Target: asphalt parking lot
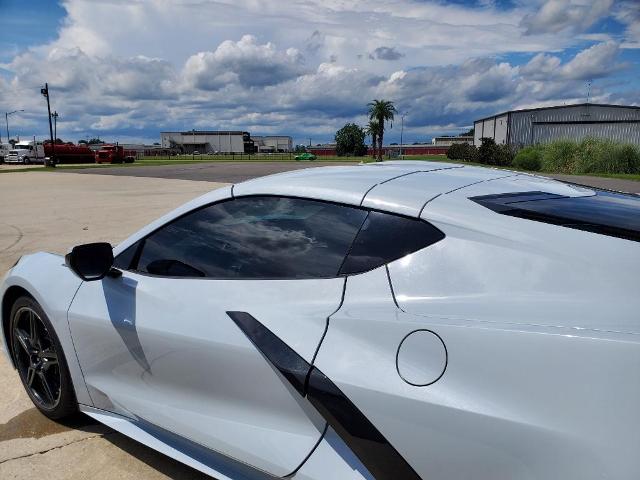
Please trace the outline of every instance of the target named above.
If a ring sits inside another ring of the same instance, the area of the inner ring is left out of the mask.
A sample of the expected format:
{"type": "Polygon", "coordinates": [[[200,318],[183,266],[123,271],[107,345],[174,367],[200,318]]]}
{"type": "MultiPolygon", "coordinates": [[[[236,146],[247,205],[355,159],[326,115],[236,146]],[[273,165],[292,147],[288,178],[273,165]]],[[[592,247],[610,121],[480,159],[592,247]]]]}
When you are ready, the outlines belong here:
{"type": "MultiPolygon", "coordinates": [[[[159,166],[140,166],[81,169],[65,169],[64,172],[74,173],[124,176],[147,177],[215,182],[235,183],[257,177],[298,169],[340,165],[354,165],[354,163],[324,162],[216,162],[212,163],[159,166]]],[[[565,181],[624,192],[640,194],[640,182],[629,180],[601,177],[550,174],[546,176],[565,181]]]]}
{"type": "Polygon", "coordinates": [[[236,183],[253,178],[293,170],[325,166],[346,165],[354,165],[354,163],[324,162],[215,162],[199,164],[156,166],[145,166],[113,167],[101,169],[73,169],[65,170],[65,172],[110,175],[163,178],[215,182],[236,183]]]}

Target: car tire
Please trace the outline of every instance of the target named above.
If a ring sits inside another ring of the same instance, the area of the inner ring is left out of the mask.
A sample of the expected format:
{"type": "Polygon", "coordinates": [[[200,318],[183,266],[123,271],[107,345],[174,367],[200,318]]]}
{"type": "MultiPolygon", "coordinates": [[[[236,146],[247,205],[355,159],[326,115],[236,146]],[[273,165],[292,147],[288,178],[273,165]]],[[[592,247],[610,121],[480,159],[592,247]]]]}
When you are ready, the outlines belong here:
{"type": "Polygon", "coordinates": [[[50,419],[56,420],[71,416],[79,410],[70,374],[61,344],[50,321],[38,302],[29,296],[21,296],[14,302],[10,315],[10,329],[11,355],[23,385],[32,402],[39,411],[50,419]]]}
{"type": "Polygon", "coordinates": [[[30,164],[30,160],[29,157],[25,157],[24,159],[23,157],[23,163],[24,165],[28,165],[30,164]]]}

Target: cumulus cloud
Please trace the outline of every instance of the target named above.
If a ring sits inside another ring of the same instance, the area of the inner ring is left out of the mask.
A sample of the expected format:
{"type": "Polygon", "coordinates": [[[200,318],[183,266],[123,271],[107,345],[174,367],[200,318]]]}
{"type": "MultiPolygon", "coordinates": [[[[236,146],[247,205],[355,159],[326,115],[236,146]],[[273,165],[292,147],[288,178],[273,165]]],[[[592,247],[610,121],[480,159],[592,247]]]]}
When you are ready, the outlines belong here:
{"type": "Polygon", "coordinates": [[[301,74],[303,70],[303,58],[300,52],[294,48],[289,48],[285,51],[278,51],[273,43],[258,44],[255,36],[245,34],[237,43],[230,40],[222,42],[213,52],[201,52],[190,57],[186,62],[184,72],[185,78],[191,86],[204,90],[216,90],[230,83],[238,83],[245,87],[261,87],[277,84],[295,77],[301,74]]]}
{"type": "Polygon", "coordinates": [[[542,4],[538,11],[526,15],[521,22],[522,26],[526,28],[526,33],[530,34],[553,33],[557,33],[566,30],[574,32],[582,32],[586,30],[597,21],[608,14],[614,0],[545,0],[542,4]]]}
{"type": "Polygon", "coordinates": [[[395,47],[390,47],[382,46],[375,49],[372,54],[369,55],[369,58],[373,59],[384,60],[392,61],[397,60],[405,56],[405,55],[397,51],[395,47]]]}
{"type": "Polygon", "coordinates": [[[632,0],[628,1],[623,1],[618,3],[614,11],[614,15],[617,20],[626,26],[625,33],[625,40],[622,45],[623,48],[640,48],[640,3],[636,0],[632,0]]]}
{"type": "Polygon", "coordinates": [[[617,43],[613,42],[608,42],[595,45],[580,52],[569,62],[563,66],[560,73],[566,78],[582,80],[605,77],[612,72],[623,67],[621,64],[615,63],[619,53],[619,47],[617,43]]]}
{"type": "Polygon", "coordinates": [[[626,65],[616,62],[620,52],[619,45],[615,42],[604,42],[592,46],[579,52],[569,61],[563,65],[559,57],[546,54],[539,54],[535,56],[526,64],[519,69],[522,76],[533,80],[556,80],[560,79],[575,80],[587,80],[605,77],[621,69],[626,65]]]}
{"type": "MultiPolygon", "coordinates": [[[[366,122],[366,103],[375,97],[393,100],[401,111],[408,111],[405,130],[417,134],[445,132],[470,124],[474,118],[513,108],[584,100],[584,81],[593,78],[611,78],[628,64],[619,63],[621,48],[633,48],[638,22],[637,1],[624,2],[611,7],[611,13],[624,27],[622,35],[591,31],[611,1],[551,0],[542,2],[536,10],[519,1],[514,8],[496,8],[491,1],[473,8],[409,0],[355,2],[308,0],[284,11],[277,0],[220,0],[214,3],[176,0],[168,10],[165,0],[138,2],[113,1],[90,5],[80,0],[65,1],[69,15],[52,44],[33,47],[2,67],[6,73],[0,77],[0,110],[25,109],[25,113],[13,123],[35,133],[47,131],[46,115],[39,89],[44,80],[50,83],[53,107],[59,111],[58,131],[74,140],[88,132],[109,134],[120,138],[143,137],[155,140],[159,130],[176,128],[247,129],[256,133],[280,133],[326,141],[345,121],[366,122]],[[512,52],[527,54],[526,64],[512,52]]],[[[610,94],[601,81],[593,87],[592,97],[602,101],[635,101],[638,93],[620,89],[610,94]]]]}

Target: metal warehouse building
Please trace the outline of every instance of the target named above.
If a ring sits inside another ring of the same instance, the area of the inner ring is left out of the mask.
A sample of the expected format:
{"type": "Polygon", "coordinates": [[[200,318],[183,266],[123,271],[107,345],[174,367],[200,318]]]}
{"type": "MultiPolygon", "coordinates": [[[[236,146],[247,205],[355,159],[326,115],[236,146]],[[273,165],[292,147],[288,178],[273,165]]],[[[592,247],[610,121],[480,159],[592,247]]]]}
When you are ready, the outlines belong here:
{"type": "Polygon", "coordinates": [[[569,139],[579,141],[588,137],[605,138],[620,142],[640,145],[640,107],[630,106],[585,103],[572,105],[509,111],[474,121],[474,145],[479,146],[483,137],[493,138],[496,143],[521,146],[545,143],[560,139],[569,139]]]}
{"type": "Polygon", "coordinates": [[[193,130],[182,132],[161,132],[161,147],[166,148],[177,149],[184,153],[191,153],[196,151],[202,154],[209,153],[253,153],[253,143],[248,132],[238,131],[201,131],[193,130]]]}
{"type": "Polygon", "coordinates": [[[181,132],[161,132],[161,146],[188,154],[196,151],[202,154],[219,153],[251,154],[259,152],[292,152],[292,138],[288,136],[268,136],[252,137],[248,131],[203,131],[193,130],[181,132]]]}
{"type": "Polygon", "coordinates": [[[271,153],[276,152],[289,152],[293,150],[293,141],[291,136],[253,136],[252,134],[251,139],[254,143],[255,152],[267,152],[271,153]]]}

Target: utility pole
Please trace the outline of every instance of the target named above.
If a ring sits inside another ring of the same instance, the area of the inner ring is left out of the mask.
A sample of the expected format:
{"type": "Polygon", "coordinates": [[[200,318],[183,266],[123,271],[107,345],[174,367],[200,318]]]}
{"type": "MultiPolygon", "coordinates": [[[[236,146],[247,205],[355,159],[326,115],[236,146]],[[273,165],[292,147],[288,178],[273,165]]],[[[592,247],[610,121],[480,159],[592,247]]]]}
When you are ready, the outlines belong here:
{"type": "Polygon", "coordinates": [[[58,114],[55,110],[53,114],[51,114],[54,120],[54,138],[57,143],[57,119],[59,115],[58,114]]]}
{"type": "Polygon", "coordinates": [[[20,112],[24,112],[24,110],[14,110],[16,111],[9,112],[5,112],[6,132],[7,139],[7,143],[9,143],[10,137],[9,132],[8,117],[13,114],[20,112]]]}
{"type": "Polygon", "coordinates": [[[192,129],[192,160],[196,159],[195,158],[195,129],[192,129]]]}
{"type": "Polygon", "coordinates": [[[45,83],[45,87],[41,89],[41,94],[45,97],[47,101],[48,115],[50,135],[52,144],[52,148],[51,153],[52,153],[49,166],[54,167],[56,166],[55,149],[55,142],[53,134],[52,120],[51,119],[52,117],[50,109],[50,101],[49,96],[48,83],[45,83]]]}

